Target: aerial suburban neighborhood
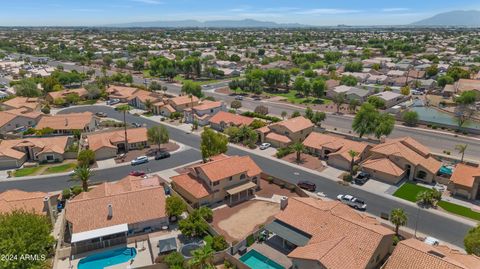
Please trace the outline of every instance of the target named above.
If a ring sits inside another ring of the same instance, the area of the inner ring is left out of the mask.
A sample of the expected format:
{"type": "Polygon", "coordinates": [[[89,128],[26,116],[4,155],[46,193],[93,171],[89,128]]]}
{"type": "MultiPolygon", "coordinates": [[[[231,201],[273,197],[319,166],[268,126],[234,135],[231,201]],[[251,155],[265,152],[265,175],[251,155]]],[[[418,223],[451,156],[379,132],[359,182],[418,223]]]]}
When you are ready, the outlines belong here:
{"type": "MultiPolygon", "coordinates": [[[[351,0],[338,5],[287,1],[289,8],[271,0],[259,3],[248,0],[243,7],[221,1],[185,1],[181,4],[157,0],[87,1],[78,4],[28,0],[8,3],[0,13],[0,268],[109,269],[131,268],[154,269],[230,269],[480,269],[480,10],[454,10],[442,0],[434,10],[428,3],[405,3],[405,8],[391,6],[378,0],[361,7],[351,0]],[[57,12],[60,17],[45,19],[50,12],[57,12]],[[30,16],[29,5],[38,12],[30,16]],[[119,17],[107,14],[116,11],[119,17]]],[[[456,9],[471,8],[474,1],[461,1],[456,9]]]]}

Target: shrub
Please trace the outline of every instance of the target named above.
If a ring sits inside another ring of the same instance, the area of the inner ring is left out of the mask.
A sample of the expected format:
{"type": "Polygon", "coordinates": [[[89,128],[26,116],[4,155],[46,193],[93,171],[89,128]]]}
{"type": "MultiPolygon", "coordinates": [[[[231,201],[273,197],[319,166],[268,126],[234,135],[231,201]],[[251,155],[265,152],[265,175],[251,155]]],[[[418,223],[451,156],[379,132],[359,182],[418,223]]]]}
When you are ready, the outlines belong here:
{"type": "Polygon", "coordinates": [[[214,236],[212,240],[212,248],[216,251],[220,251],[225,250],[229,246],[224,237],[222,236],[214,236]]]}
{"type": "Polygon", "coordinates": [[[289,147],[283,147],[285,148],[280,148],[277,150],[276,157],[278,158],[282,158],[289,154],[293,152],[293,150],[289,147]]]}
{"type": "Polygon", "coordinates": [[[247,246],[248,247],[254,244],[255,240],[254,236],[253,235],[252,233],[251,235],[250,235],[246,238],[246,242],[247,246]]]}
{"type": "Polygon", "coordinates": [[[401,241],[399,237],[396,235],[394,235],[393,240],[393,246],[395,246],[401,241]]]}
{"type": "Polygon", "coordinates": [[[67,188],[63,190],[62,193],[62,197],[63,199],[68,200],[71,196],[72,193],[70,189],[68,188],[67,188]]]}
{"type": "Polygon", "coordinates": [[[274,181],[273,177],[270,176],[266,179],[269,184],[273,183],[273,179],[274,181]]]}
{"type": "Polygon", "coordinates": [[[351,182],[353,178],[352,177],[350,174],[351,173],[343,173],[342,175],[342,179],[346,182],[351,182]]]}
{"type": "Polygon", "coordinates": [[[83,190],[84,189],[80,186],[73,186],[71,192],[75,195],[76,195],[80,194],[83,190]]]}
{"type": "Polygon", "coordinates": [[[166,256],[163,259],[163,260],[169,267],[170,268],[175,268],[177,267],[182,268],[185,260],[183,256],[183,255],[178,252],[174,252],[170,253],[166,256]]]}
{"type": "Polygon", "coordinates": [[[79,167],[80,166],[87,166],[92,165],[95,161],[95,152],[89,149],[85,150],[83,150],[79,153],[77,158],[79,167]]]}
{"type": "Polygon", "coordinates": [[[358,165],[354,165],[353,168],[353,174],[357,174],[358,171],[360,167],[358,165]]]}

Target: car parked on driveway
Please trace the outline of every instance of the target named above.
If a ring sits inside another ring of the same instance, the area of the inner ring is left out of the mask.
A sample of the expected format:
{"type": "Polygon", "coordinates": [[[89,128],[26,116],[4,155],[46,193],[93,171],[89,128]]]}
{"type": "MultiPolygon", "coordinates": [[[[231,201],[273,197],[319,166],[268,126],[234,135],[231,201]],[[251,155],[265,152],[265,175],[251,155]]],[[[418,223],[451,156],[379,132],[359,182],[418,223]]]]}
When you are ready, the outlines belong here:
{"type": "Polygon", "coordinates": [[[143,171],[139,171],[135,170],[137,171],[131,171],[129,174],[129,175],[134,176],[144,176],[145,174],[145,172],[143,171]]]}
{"type": "Polygon", "coordinates": [[[135,122],[133,122],[132,125],[137,128],[142,127],[142,124],[135,122]]]}
{"type": "Polygon", "coordinates": [[[136,158],[131,161],[131,165],[137,165],[145,163],[149,163],[147,162],[149,161],[147,156],[140,156],[136,158]]]}
{"type": "Polygon", "coordinates": [[[163,159],[168,158],[171,156],[169,152],[163,151],[162,152],[158,152],[155,156],[155,160],[159,160],[163,159]]]}
{"type": "Polygon", "coordinates": [[[243,96],[240,95],[236,95],[238,96],[235,96],[235,100],[243,100],[243,96]]]}
{"type": "Polygon", "coordinates": [[[307,181],[300,181],[297,185],[301,188],[308,191],[313,192],[315,192],[316,188],[316,186],[313,182],[307,181]]]}
{"type": "Polygon", "coordinates": [[[262,143],[259,148],[261,149],[259,150],[264,150],[270,147],[272,145],[269,143],[262,143]]]}
{"type": "Polygon", "coordinates": [[[360,172],[354,179],[354,183],[358,185],[363,185],[369,180],[370,176],[369,174],[364,172],[360,172]]]}
{"type": "Polygon", "coordinates": [[[108,105],[114,105],[119,103],[121,101],[118,99],[109,99],[111,100],[107,100],[106,103],[108,105]]]}
{"type": "Polygon", "coordinates": [[[107,117],[107,114],[104,112],[98,112],[94,114],[98,117],[107,117]]]}
{"type": "Polygon", "coordinates": [[[337,196],[337,199],[343,203],[348,205],[356,209],[366,210],[367,206],[367,205],[364,201],[357,198],[351,195],[345,195],[341,194],[337,196]]]}

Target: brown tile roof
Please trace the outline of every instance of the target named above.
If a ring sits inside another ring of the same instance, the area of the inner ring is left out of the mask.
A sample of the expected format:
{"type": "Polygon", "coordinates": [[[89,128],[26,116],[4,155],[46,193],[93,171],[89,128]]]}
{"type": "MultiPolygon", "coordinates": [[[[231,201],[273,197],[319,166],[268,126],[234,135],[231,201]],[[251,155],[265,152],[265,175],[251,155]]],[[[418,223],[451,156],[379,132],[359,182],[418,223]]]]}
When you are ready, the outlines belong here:
{"type": "Polygon", "coordinates": [[[32,110],[35,110],[39,104],[39,100],[38,98],[24,97],[16,97],[14,98],[3,102],[3,104],[13,108],[20,108],[24,107],[28,108],[32,110]]]}
{"type": "Polygon", "coordinates": [[[8,190],[0,194],[0,213],[9,213],[15,210],[24,210],[28,212],[33,212],[39,214],[45,215],[47,212],[47,208],[45,207],[44,198],[47,197],[47,193],[39,192],[27,192],[15,189],[11,189],[13,190],[8,190]]]}
{"type": "Polygon", "coordinates": [[[453,85],[455,85],[455,89],[459,92],[467,91],[472,90],[480,91],[480,80],[466,79],[460,79],[453,85]]]}
{"type": "MultiPolygon", "coordinates": [[[[366,143],[354,141],[340,137],[313,132],[304,140],[303,144],[308,147],[320,150],[323,148],[326,148],[334,152],[329,155],[338,155],[348,160],[352,159],[351,158],[348,153],[351,149],[360,154],[361,154],[370,146],[366,143]]],[[[358,160],[360,156],[356,156],[356,160],[358,160]]]]}
{"type": "Polygon", "coordinates": [[[148,91],[142,90],[138,89],[140,90],[135,91],[128,99],[129,100],[133,100],[131,99],[138,98],[142,103],[146,102],[146,100],[150,100],[153,103],[157,102],[161,100],[161,97],[157,94],[148,91]]]}
{"type": "Polygon", "coordinates": [[[72,223],[73,234],[126,223],[132,224],[166,217],[164,188],[160,184],[159,179],[146,181],[137,177],[129,176],[115,183],[104,183],[96,187],[91,190],[76,197],[66,203],[65,214],[67,221],[72,223]],[[112,218],[107,218],[109,204],[112,204],[113,214],[112,218]]]}
{"type": "Polygon", "coordinates": [[[91,122],[93,118],[93,114],[90,112],[85,112],[81,113],[58,114],[51,116],[46,116],[41,118],[36,126],[36,129],[42,129],[47,127],[51,128],[55,130],[83,130],[91,122]]]}
{"type": "Polygon", "coordinates": [[[373,147],[370,151],[374,153],[381,154],[385,156],[393,156],[405,158],[408,161],[415,165],[419,165],[423,167],[427,170],[432,173],[437,173],[441,166],[441,162],[438,161],[431,156],[428,148],[424,146],[414,139],[409,137],[403,138],[388,140],[386,142],[373,147]]]}
{"type": "Polygon", "coordinates": [[[224,122],[229,125],[233,125],[237,126],[244,125],[250,125],[253,121],[255,119],[248,117],[244,116],[235,114],[228,112],[220,111],[214,115],[209,121],[210,123],[219,124],[222,122],[224,122]]]}
{"type": "Polygon", "coordinates": [[[399,167],[389,159],[387,158],[379,158],[377,159],[369,159],[362,163],[362,167],[382,172],[390,175],[399,176],[400,176],[406,171],[399,167]]]}
{"type": "Polygon", "coordinates": [[[1,127],[7,124],[18,117],[22,117],[29,118],[33,120],[37,120],[39,117],[43,115],[42,113],[33,111],[29,111],[24,108],[18,108],[20,109],[15,109],[4,111],[0,111],[0,127],[1,127]]]}
{"type": "Polygon", "coordinates": [[[444,246],[431,246],[415,239],[408,239],[399,242],[394,251],[386,263],[384,269],[401,269],[405,268],[412,269],[422,269],[426,268],[445,269],[480,269],[480,258],[475,256],[461,253],[444,246]]]}
{"type": "Polygon", "coordinates": [[[476,167],[468,165],[461,163],[459,163],[455,168],[450,179],[455,184],[470,188],[472,188],[474,184],[475,178],[476,177],[480,177],[480,167],[476,167]]]}
{"type": "Polygon", "coordinates": [[[17,139],[11,140],[2,140],[0,143],[0,156],[5,156],[10,157],[16,159],[20,159],[24,157],[26,153],[22,150],[25,146],[39,148],[38,154],[43,153],[55,152],[56,153],[63,154],[68,143],[68,136],[58,136],[56,137],[32,138],[17,139]]]}
{"type": "Polygon", "coordinates": [[[139,88],[122,86],[110,85],[106,91],[110,96],[114,98],[127,99],[135,93],[138,89],[139,88]]]}
{"type": "Polygon", "coordinates": [[[305,129],[313,127],[313,123],[308,119],[302,116],[301,116],[289,119],[273,124],[274,125],[279,125],[284,127],[290,131],[290,132],[295,133],[305,129]]]}
{"type": "Polygon", "coordinates": [[[183,189],[187,191],[194,197],[198,199],[208,196],[210,193],[209,189],[201,179],[195,177],[193,174],[189,173],[185,173],[172,177],[171,178],[174,184],[179,186],[183,189]]]}
{"type": "Polygon", "coordinates": [[[386,236],[393,237],[394,232],[382,226],[378,221],[363,214],[357,212],[345,205],[337,201],[323,201],[311,198],[289,198],[287,207],[281,212],[276,215],[277,219],[306,233],[312,236],[306,246],[300,246],[287,255],[291,258],[314,260],[320,262],[324,267],[333,269],[340,268],[358,269],[367,267],[380,243],[386,236]]]}
{"type": "Polygon", "coordinates": [[[293,141],[288,137],[284,135],[282,135],[272,132],[271,132],[266,135],[266,137],[267,139],[280,142],[283,143],[289,143],[293,141]]]}
{"type": "Polygon", "coordinates": [[[169,99],[169,101],[175,105],[176,106],[182,105],[189,104],[192,102],[195,104],[196,102],[197,104],[199,100],[196,96],[192,96],[192,100],[188,95],[182,95],[184,96],[180,96],[169,99]]]}
{"type": "Polygon", "coordinates": [[[248,177],[252,177],[260,174],[263,171],[256,164],[249,156],[232,156],[220,155],[212,161],[194,166],[193,168],[196,172],[197,169],[202,171],[208,178],[212,182],[216,181],[232,176],[247,172],[248,177]]]}
{"type": "Polygon", "coordinates": [[[198,105],[193,107],[193,109],[198,111],[211,109],[215,108],[220,107],[224,104],[223,103],[222,101],[203,101],[202,103],[198,105]]]}
{"type": "MultiPolygon", "coordinates": [[[[103,147],[107,147],[116,148],[116,144],[115,146],[114,143],[121,143],[125,141],[125,135],[124,130],[114,130],[116,131],[104,132],[96,133],[87,135],[88,143],[91,150],[95,151],[103,147]]],[[[127,135],[128,143],[137,143],[141,142],[148,141],[147,134],[147,129],[142,127],[143,128],[139,128],[127,129],[127,135]]]]}

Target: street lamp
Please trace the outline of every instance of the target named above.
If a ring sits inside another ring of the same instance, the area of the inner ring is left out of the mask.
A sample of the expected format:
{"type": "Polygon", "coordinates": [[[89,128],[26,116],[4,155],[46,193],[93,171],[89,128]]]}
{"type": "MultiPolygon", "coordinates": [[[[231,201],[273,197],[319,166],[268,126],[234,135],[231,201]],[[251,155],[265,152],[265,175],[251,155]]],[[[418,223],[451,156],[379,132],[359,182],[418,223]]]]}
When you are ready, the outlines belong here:
{"type": "Polygon", "coordinates": [[[417,233],[418,223],[420,216],[420,208],[418,205],[417,210],[417,214],[415,224],[415,230],[414,237],[417,238],[417,233]]]}

